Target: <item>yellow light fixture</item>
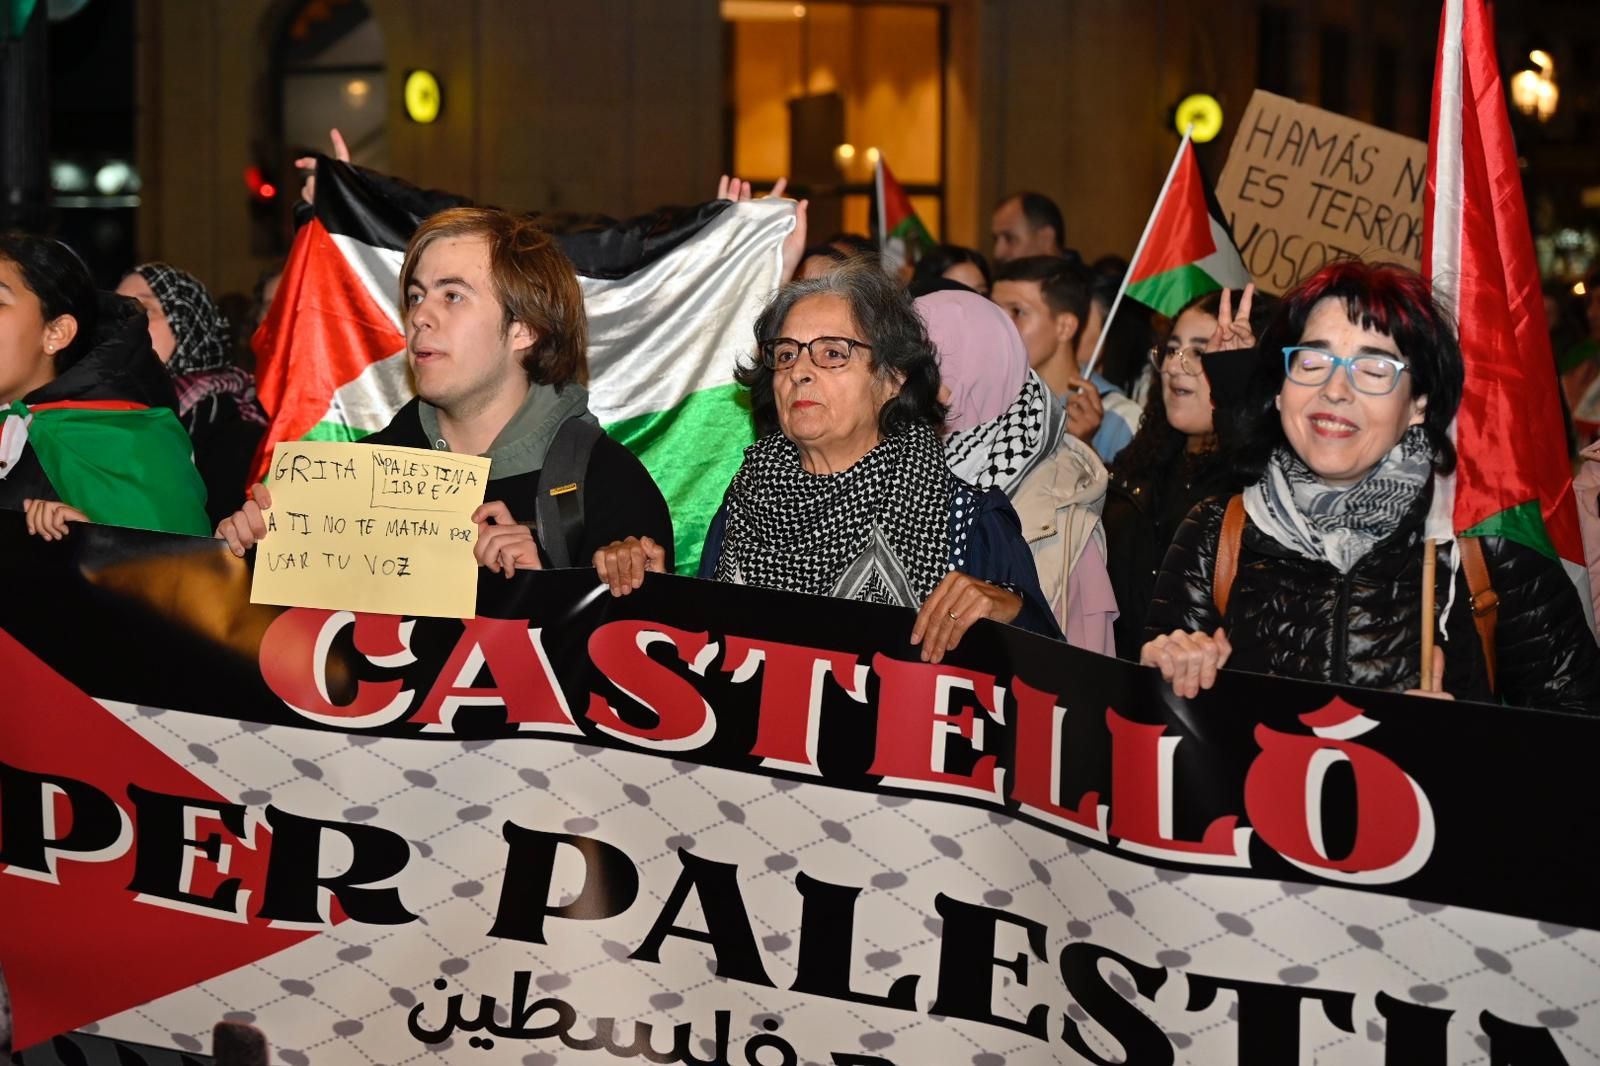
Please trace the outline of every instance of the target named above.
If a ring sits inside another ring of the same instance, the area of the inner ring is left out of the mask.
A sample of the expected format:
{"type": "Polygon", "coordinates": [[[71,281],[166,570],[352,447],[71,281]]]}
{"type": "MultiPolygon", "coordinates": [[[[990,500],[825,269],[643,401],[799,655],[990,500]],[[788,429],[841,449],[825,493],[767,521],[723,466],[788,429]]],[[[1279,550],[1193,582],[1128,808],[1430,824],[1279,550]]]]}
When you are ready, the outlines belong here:
{"type": "Polygon", "coordinates": [[[805,4],[795,3],[791,0],[722,0],[720,7],[722,18],[726,21],[773,21],[788,22],[806,17],[808,12],[805,4]]]}
{"type": "Polygon", "coordinates": [[[442,90],[434,74],[428,70],[416,69],[406,75],[403,98],[407,117],[418,124],[430,124],[436,120],[442,108],[442,90]]]}
{"type": "Polygon", "coordinates": [[[837,161],[841,163],[845,163],[853,159],[856,154],[856,150],[853,144],[847,143],[841,143],[836,148],[834,153],[837,161]]]}
{"type": "Polygon", "coordinates": [[[1513,104],[1523,113],[1546,123],[1555,113],[1559,100],[1559,89],[1556,83],[1553,58],[1544,50],[1536,49],[1529,53],[1529,60],[1535,64],[1537,70],[1526,69],[1518,72],[1511,78],[1510,87],[1513,104]]]}
{"type": "Polygon", "coordinates": [[[865,156],[867,163],[875,167],[880,159],[880,150],[875,146],[866,148],[865,156]]]}
{"type": "Polygon", "coordinates": [[[1585,296],[1587,293],[1587,289],[1585,283],[1580,280],[1573,285],[1572,290],[1573,294],[1577,296],[1585,296]]]}
{"type": "Polygon", "coordinates": [[[358,107],[364,106],[371,93],[371,84],[364,79],[356,78],[347,82],[344,87],[344,93],[351,106],[358,107]]]}
{"type": "Polygon", "coordinates": [[[1219,102],[1209,94],[1197,93],[1184,98],[1178,105],[1175,112],[1175,125],[1180,136],[1192,125],[1192,140],[1196,143],[1206,143],[1214,139],[1221,131],[1223,124],[1223,111],[1219,102]]]}

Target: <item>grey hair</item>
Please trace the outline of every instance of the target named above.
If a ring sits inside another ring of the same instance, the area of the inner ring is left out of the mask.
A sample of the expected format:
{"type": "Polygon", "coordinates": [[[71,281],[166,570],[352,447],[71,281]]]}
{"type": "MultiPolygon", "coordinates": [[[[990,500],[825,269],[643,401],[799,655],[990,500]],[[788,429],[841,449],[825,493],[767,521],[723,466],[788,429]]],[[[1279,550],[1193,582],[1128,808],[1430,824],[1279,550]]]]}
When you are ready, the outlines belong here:
{"type": "Polygon", "coordinates": [[[845,302],[862,335],[858,339],[870,346],[870,370],[881,379],[900,379],[900,391],[879,409],[879,428],[885,436],[897,435],[920,423],[938,431],[943,425],[948,411],[938,398],[941,384],[937,354],[923,320],[906,291],[874,263],[852,259],[822,277],[791,281],[778,289],[755,321],[754,332],[758,353],[736,369],[735,379],[750,389],[752,410],[760,433],[768,433],[778,427],[773,389],[774,372],[763,365],[758,352],[762,342],[778,337],[784,322],[797,304],[813,296],[837,296],[845,302]]]}

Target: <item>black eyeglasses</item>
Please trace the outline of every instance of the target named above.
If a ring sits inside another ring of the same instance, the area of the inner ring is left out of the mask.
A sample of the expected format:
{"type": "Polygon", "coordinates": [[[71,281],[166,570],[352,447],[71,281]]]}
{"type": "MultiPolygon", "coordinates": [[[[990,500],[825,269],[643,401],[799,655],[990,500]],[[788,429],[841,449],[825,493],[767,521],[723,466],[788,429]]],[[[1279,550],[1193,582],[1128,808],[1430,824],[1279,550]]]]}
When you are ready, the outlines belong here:
{"type": "Polygon", "coordinates": [[[807,353],[813,365],[820,369],[835,370],[845,367],[856,349],[871,351],[872,345],[851,338],[835,337],[819,337],[806,344],[790,338],[779,337],[764,341],[760,344],[760,353],[763,365],[772,370],[787,370],[796,365],[803,349],[807,353]]]}

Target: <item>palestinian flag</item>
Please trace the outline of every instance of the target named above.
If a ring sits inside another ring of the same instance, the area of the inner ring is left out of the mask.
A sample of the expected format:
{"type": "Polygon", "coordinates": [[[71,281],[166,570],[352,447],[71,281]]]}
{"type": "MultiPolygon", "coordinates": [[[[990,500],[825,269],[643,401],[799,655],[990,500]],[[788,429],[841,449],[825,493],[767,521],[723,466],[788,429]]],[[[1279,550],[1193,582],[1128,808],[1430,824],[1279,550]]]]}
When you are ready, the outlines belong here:
{"type": "Polygon", "coordinates": [[[1463,399],[1452,430],[1460,459],[1455,475],[1438,480],[1429,524],[1434,537],[1497,535],[1512,539],[1564,563],[1587,607],[1589,595],[1581,535],[1539,275],[1487,7],[1484,0],[1446,0],[1438,52],[1429,141],[1429,167],[1424,212],[1423,266],[1444,306],[1457,317],[1466,378],[1463,399]]]}
{"type": "MultiPolygon", "coordinates": [[[[772,200],[737,203],[718,201],[556,235],[579,273],[589,319],[590,408],[608,432],[642,459],[672,507],[679,571],[695,572],[707,527],[754,434],[746,398],[732,377],[736,362],[752,350],[752,323],[781,278],[781,242],[794,225],[793,204],[772,200]]],[[[406,243],[420,220],[460,201],[319,156],[313,217],[298,232],[274,305],[253,341],[258,359],[258,393],[272,420],[257,458],[259,475],[279,440],[356,440],[383,427],[413,395],[400,316],[398,277],[406,243]]]]}
{"type": "Polygon", "coordinates": [[[205,537],[213,532],[206,511],[206,488],[193,462],[192,439],[171,409],[118,400],[65,400],[29,405],[18,402],[0,406],[0,457],[11,462],[29,444],[59,499],[83,512],[94,523],[205,537]]]}
{"type": "Polygon", "coordinates": [[[1190,139],[1185,135],[1129,270],[1127,295],[1169,318],[1196,297],[1225,288],[1243,288],[1251,279],[1218,207],[1204,182],[1190,139]]]}
{"type": "Polygon", "coordinates": [[[932,249],[936,243],[914,210],[909,197],[894,176],[880,154],[875,167],[874,185],[879,245],[882,250],[885,269],[894,274],[903,265],[914,262],[923,253],[932,249]]]}

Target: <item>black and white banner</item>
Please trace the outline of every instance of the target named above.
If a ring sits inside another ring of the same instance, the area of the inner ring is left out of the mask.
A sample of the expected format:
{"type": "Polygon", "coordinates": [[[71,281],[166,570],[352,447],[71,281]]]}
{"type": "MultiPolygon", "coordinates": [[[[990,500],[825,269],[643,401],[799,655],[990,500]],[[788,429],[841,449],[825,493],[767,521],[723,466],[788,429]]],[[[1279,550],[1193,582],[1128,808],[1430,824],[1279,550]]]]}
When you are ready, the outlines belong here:
{"type": "Polygon", "coordinates": [[[615,600],[584,570],[483,578],[479,618],[461,622],[250,606],[247,568],[209,542],[88,526],[46,545],[0,515],[0,951],[22,1063],[204,1061],[217,1020],[255,1023],[287,1066],[333,1063],[909,1063],[1574,1064],[1600,1061],[1600,903],[1593,842],[1600,801],[1591,779],[1600,723],[1587,719],[1227,674],[1197,701],[1177,701],[1152,673],[1000,626],[979,626],[944,665],[919,662],[909,612],[652,575],[637,594],[615,600]]]}

